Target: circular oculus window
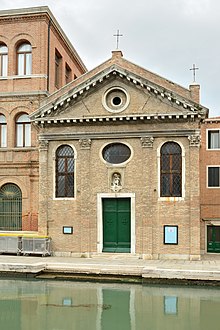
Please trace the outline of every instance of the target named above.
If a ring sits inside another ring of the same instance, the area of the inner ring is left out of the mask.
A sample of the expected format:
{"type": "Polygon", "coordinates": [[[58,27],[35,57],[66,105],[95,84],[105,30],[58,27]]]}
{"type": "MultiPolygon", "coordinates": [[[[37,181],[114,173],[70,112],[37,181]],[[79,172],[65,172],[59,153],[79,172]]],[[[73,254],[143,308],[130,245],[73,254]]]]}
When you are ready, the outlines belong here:
{"type": "Polygon", "coordinates": [[[129,104],[130,99],[129,95],[126,91],[126,90],[120,87],[113,87],[109,89],[104,93],[102,102],[105,109],[111,112],[120,112],[126,109],[129,104]]]}
{"type": "Polygon", "coordinates": [[[126,145],[122,143],[110,143],[103,148],[102,153],[103,159],[107,162],[111,164],[120,164],[125,162],[129,159],[131,155],[131,151],[129,147],[126,145]]]}
{"type": "Polygon", "coordinates": [[[118,96],[114,96],[116,97],[113,97],[112,101],[112,105],[115,106],[120,106],[122,103],[122,99],[118,96]]]}

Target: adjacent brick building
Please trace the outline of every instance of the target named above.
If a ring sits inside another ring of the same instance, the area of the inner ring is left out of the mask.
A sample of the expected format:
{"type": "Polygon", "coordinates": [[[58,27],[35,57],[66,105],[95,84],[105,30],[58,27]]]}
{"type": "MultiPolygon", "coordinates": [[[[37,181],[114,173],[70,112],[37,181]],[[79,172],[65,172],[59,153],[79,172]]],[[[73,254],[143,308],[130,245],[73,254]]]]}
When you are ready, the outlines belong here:
{"type": "Polygon", "coordinates": [[[207,118],[204,122],[201,128],[201,157],[200,168],[201,186],[200,190],[201,202],[201,253],[220,253],[220,177],[219,173],[220,169],[220,117],[215,118],[207,118]]]}
{"type": "Polygon", "coordinates": [[[38,231],[38,193],[39,171],[37,129],[31,125],[28,115],[37,109],[44,98],[86,71],[84,64],[64,33],[47,6],[34,8],[0,11],[0,131],[0,231],[38,231]]]}

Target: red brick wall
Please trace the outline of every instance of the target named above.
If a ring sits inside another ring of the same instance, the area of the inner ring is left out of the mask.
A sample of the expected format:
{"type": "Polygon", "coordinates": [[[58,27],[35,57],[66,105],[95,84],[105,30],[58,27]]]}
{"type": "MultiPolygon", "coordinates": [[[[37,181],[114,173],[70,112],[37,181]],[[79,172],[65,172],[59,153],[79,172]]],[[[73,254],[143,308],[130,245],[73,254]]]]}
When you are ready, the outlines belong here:
{"type": "Polygon", "coordinates": [[[27,231],[38,231],[38,194],[39,176],[38,145],[37,138],[38,132],[36,127],[32,126],[31,141],[31,147],[25,148],[16,148],[16,136],[15,121],[18,114],[24,112],[29,114],[38,109],[41,101],[50,93],[56,92],[55,81],[55,48],[57,48],[62,57],[62,69],[61,86],[65,85],[65,65],[68,64],[72,71],[72,76],[78,76],[85,72],[85,68],[80,64],[75,52],[63,33],[60,29],[58,24],[47,9],[43,10],[40,6],[38,14],[36,9],[20,10],[5,11],[0,11],[0,44],[3,43],[8,47],[8,77],[0,77],[0,113],[5,115],[7,122],[7,148],[0,148],[0,187],[4,184],[11,182],[18,185],[22,192],[22,230],[27,231]],[[29,76],[17,76],[17,57],[16,50],[20,42],[28,41],[32,46],[32,74],[29,76]],[[49,62],[49,92],[48,89],[48,27],[50,19],[50,46],[49,53],[50,57],[49,62]]]}
{"type": "Polygon", "coordinates": [[[208,188],[207,175],[207,166],[218,165],[220,166],[220,150],[208,150],[207,141],[207,133],[209,129],[220,129],[220,121],[213,121],[212,123],[209,119],[202,124],[201,131],[201,138],[200,161],[200,187],[201,209],[201,250],[206,252],[206,226],[217,219],[220,219],[220,188],[208,188]]]}

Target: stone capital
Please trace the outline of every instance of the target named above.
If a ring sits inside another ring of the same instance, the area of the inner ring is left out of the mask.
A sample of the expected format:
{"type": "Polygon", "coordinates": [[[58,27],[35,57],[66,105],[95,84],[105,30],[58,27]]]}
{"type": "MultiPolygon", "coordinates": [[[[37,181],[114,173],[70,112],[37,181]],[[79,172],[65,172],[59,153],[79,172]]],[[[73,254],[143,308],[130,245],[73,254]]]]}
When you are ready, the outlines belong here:
{"type": "Polygon", "coordinates": [[[92,141],[90,140],[92,139],[81,139],[79,140],[80,148],[83,149],[90,149],[92,141]]]}
{"type": "Polygon", "coordinates": [[[154,138],[151,136],[145,136],[147,137],[143,137],[139,140],[141,140],[141,144],[143,148],[152,148],[153,146],[154,138]]]}
{"type": "Polygon", "coordinates": [[[42,150],[48,150],[48,146],[49,144],[48,140],[40,140],[39,143],[39,149],[42,150]]]}
{"type": "Polygon", "coordinates": [[[196,135],[192,135],[188,136],[188,140],[189,140],[190,147],[200,147],[201,136],[197,134],[196,135]]]}

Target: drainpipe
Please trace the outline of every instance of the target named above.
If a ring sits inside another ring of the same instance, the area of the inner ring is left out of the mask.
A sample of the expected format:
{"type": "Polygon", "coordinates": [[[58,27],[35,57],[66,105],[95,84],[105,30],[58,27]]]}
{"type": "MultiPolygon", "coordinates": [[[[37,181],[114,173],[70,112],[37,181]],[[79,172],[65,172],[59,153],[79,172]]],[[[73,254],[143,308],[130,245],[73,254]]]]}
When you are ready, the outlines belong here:
{"type": "Polygon", "coordinates": [[[49,70],[50,68],[50,30],[51,22],[51,18],[50,18],[48,26],[48,47],[47,52],[48,50],[47,66],[47,90],[49,93],[49,84],[50,80],[49,82],[50,74],[49,70]]]}

